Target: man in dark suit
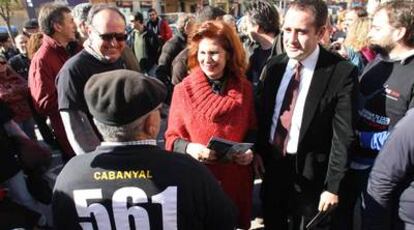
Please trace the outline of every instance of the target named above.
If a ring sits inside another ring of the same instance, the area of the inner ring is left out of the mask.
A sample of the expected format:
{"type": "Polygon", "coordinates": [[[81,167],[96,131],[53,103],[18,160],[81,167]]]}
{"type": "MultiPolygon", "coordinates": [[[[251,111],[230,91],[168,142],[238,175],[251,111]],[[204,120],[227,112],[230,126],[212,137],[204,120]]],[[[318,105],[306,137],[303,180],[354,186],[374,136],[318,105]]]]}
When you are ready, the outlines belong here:
{"type": "Polygon", "coordinates": [[[340,183],[346,169],[348,149],[354,137],[353,127],[354,107],[357,94],[357,69],[351,64],[340,57],[326,51],[318,43],[324,32],[327,15],[327,5],[321,0],[297,0],[290,5],[285,17],[283,28],[286,53],[270,59],[262,72],[263,87],[259,108],[259,130],[257,150],[260,154],[256,158],[255,163],[256,169],[261,169],[265,172],[263,180],[262,191],[264,214],[264,221],[266,229],[288,229],[288,217],[294,229],[302,229],[318,211],[325,211],[338,203],[339,199],[337,194],[340,183]]]}

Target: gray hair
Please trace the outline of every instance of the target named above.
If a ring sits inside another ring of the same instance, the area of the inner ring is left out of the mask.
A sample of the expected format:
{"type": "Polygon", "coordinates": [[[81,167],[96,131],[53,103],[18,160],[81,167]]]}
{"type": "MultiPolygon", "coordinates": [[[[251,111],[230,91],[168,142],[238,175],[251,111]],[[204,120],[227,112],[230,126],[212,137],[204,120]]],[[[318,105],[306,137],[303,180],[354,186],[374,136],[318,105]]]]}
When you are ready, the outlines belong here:
{"type": "Polygon", "coordinates": [[[195,20],[195,16],[193,14],[189,13],[179,13],[178,18],[176,23],[177,27],[177,28],[180,32],[184,32],[185,27],[189,24],[188,23],[195,20]]]}
{"type": "Polygon", "coordinates": [[[144,128],[144,122],[149,114],[148,112],[148,114],[141,117],[130,123],[124,125],[118,126],[113,126],[105,124],[95,119],[93,119],[94,122],[97,128],[105,141],[114,142],[122,142],[135,141],[138,133],[142,132],[144,128]]]}
{"type": "Polygon", "coordinates": [[[74,18],[82,22],[86,22],[88,17],[88,14],[92,6],[92,4],[88,3],[81,3],[77,5],[72,9],[72,14],[74,18]]]}
{"type": "Polygon", "coordinates": [[[232,25],[236,25],[236,20],[233,15],[229,14],[227,14],[223,16],[223,21],[224,21],[229,24],[232,25]]]}
{"type": "Polygon", "coordinates": [[[64,5],[59,4],[50,2],[43,5],[40,9],[38,19],[40,27],[40,30],[44,33],[49,36],[51,36],[56,32],[54,28],[54,23],[58,23],[59,24],[63,23],[64,17],[64,13],[71,13],[71,12],[70,8],[64,5]]]}
{"type": "Polygon", "coordinates": [[[218,7],[208,5],[203,7],[196,12],[196,22],[199,23],[210,20],[214,20],[221,19],[221,17],[225,15],[227,13],[225,11],[218,7]]]}

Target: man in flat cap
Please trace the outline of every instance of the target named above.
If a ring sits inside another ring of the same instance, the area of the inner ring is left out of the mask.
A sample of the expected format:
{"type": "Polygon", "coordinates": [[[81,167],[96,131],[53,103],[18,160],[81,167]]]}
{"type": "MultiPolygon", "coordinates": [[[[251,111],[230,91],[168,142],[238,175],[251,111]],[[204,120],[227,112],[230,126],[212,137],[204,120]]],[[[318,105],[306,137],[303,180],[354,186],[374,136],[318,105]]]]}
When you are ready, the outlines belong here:
{"type": "Polygon", "coordinates": [[[57,179],[53,199],[54,222],[57,229],[84,229],[88,228],[107,229],[233,229],[235,224],[234,208],[213,177],[205,167],[186,155],[166,152],[158,148],[155,141],[160,125],[159,108],[166,96],[165,86],[159,81],[130,70],[116,70],[108,72],[96,74],[89,79],[84,90],[86,103],[96,125],[104,140],[94,152],[77,156],[68,162],[57,179]]]}

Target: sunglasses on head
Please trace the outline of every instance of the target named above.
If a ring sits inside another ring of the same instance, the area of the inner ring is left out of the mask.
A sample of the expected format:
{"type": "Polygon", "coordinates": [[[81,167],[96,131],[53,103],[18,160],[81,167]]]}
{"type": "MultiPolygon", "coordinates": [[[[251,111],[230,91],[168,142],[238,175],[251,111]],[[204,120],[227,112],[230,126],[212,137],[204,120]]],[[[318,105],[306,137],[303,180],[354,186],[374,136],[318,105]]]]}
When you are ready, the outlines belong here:
{"type": "Polygon", "coordinates": [[[98,34],[101,39],[108,42],[111,42],[114,38],[119,42],[125,41],[127,38],[127,34],[123,33],[107,33],[105,34],[98,34]]]}

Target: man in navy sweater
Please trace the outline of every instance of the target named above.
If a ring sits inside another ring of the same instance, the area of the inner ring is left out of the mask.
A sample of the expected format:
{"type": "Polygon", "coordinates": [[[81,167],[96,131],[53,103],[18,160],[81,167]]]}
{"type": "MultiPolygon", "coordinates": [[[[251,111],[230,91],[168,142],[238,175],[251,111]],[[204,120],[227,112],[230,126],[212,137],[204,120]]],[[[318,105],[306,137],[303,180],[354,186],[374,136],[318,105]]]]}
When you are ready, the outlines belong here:
{"type": "Polygon", "coordinates": [[[368,196],[366,202],[366,208],[364,212],[364,229],[368,230],[379,229],[414,229],[414,135],[414,126],[412,125],[414,121],[414,109],[410,109],[407,114],[396,126],[384,147],[378,156],[371,172],[367,188],[368,196]]]}

